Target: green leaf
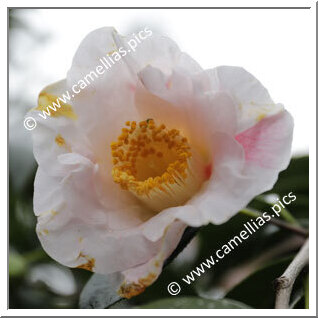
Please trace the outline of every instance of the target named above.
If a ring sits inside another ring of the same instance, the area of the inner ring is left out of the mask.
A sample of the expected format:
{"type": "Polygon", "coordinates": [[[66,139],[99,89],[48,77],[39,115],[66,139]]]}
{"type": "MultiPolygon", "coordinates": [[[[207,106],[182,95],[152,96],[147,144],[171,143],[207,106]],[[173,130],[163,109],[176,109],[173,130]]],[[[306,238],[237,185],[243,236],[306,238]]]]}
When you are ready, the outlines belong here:
{"type": "Polygon", "coordinates": [[[105,275],[97,274],[93,274],[83,289],[81,295],[80,294],[79,307],[82,309],[103,309],[108,307],[114,304],[122,298],[117,293],[121,280],[121,275],[116,273],[114,274],[105,275]]]}
{"type": "Polygon", "coordinates": [[[170,298],[166,298],[151,302],[147,304],[137,307],[144,309],[154,309],[152,308],[159,309],[251,309],[251,307],[237,301],[229,299],[211,300],[198,297],[175,297],[171,296],[170,298]]]}

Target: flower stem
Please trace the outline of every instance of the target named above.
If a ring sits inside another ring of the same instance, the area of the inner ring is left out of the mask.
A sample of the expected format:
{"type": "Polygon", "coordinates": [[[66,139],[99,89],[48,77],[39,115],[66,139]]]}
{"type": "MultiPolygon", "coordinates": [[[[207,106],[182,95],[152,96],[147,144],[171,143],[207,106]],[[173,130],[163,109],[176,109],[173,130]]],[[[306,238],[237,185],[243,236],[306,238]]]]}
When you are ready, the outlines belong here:
{"type": "Polygon", "coordinates": [[[288,222],[295,225],[300,226],[300,224],[297,220],[286,208],[282,208],[281,212],[280,210],[280,215],[288,222]]]}
{"type": "MultiPolygon", "coordinates": [[[[304,237],[308,237],[308,235],[309,235],[307,230],[303,228],[298,225],[296,225],[277,219],[271,218],[268,222],[273,224],[279,227],[293,232],[304,237]]],[[[239,212],[247,216],[255,218],[259,217],[263,217],[262,213],[259,212],[248,208],[244,208],[246,209],[243,209],[239,212]]]]}
{"type": "MultiPolygon", "coordinates": [[[[297,219],[285,208],[282,208],[280,212],[279,212],[282,218],[289,223],[299,226],[301,226],[297,219]]],[[[271,205],[261,196],[259,196],[254,199],[264,204],[269,205],[271,205]]]]}
{"type": "Polygon", "coordinates": [[[260,215],[261,217],[261,213],[257,211],[255,211],[251,209],[246,208],[241,210],[240,209],[240,213],[241,213],[248,216],[255,218],[259,217],[260,215]]]}

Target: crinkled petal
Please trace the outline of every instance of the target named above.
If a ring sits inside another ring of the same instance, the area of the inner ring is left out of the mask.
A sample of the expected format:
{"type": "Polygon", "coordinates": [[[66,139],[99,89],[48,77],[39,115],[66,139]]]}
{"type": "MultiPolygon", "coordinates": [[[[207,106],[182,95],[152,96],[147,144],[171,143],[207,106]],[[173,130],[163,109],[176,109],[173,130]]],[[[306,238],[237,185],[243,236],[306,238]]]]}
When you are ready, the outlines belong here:
{"type": "Polygon", "coordinates": [[[171,71],[175,68],[179,68],[189,74],[194,74],[202,71],[201,66],[187,54],[183,52],[181,52],[178,46],[174,41],[167,37],[151,32],[152,34],[139,43],[134,49],[132,49],[130,43],[136,41],[134,35],[128,36],[122,36],[118,33],[113,36],[117,46],[117,50],[121,47],[125,49],[128,53],[123,56],[123,60],[134,75],[138,74],[142,69],[149,65],[159,69],[166,74],[171,74],[171,71]]]}
{"type": "MultiPolygon", "coordinates": [[[[219,141],[220,147],[216,153],[218,157],[214,157],[214,172],[210,180],[206,183],[205,188],[192,199],[189,204],[196,206],[205,219],[205,223],[210,222],[217,224],[223,223],[247,205],[250,200],[256,196],[272,188],[277,180],[279,172],[287,167],[290,159],[293,130],[293,122],[292,118],[288,112],[284,111],[274,116],[265,118],[253,127],[236,136],[236,140],[224,135],[219,141]]],[[[192,224],[188,213],[185,217],[179,218],[191,225],[192,224]]]]}
{"type": "MultiPolygon", "coordinates": [[[[99,204],[103,203],[103,209],[110,211],[109,216],[108,223],[112,230],[122,229],[137,225],[147,218],[151,217],[146,209],[140,205],[130,193],[121,191],[122,190],[114,185],[111,175],[111,163],[106,160],[99,161],[92,143],[79,125],[78,121],[63,115],[63,113],[60,109],[60,115],[43,118],[37,115],[42,112],[38,110],[32,110],[32,114],[37,120],[37,127],[33,131],[33,144],[35,157],[40,167],[48,174],[54,177],[58,176],[62,178],[67,172],[66,165],[61,165],[59,159],[61,155],[69,155],[73,153],[73,158],[78,154],[89,160],[95,164],[94,177],[94,181],[95,189],[97,193],[95,198],[99,204]]],[[[64,80],[49,86],[42,90],[39,96],[46,96],[49,101],[55,101],[57,97],[66,90],[66,81],[64,80]]],[[[82,194],[77,191],[76,187],[81,184],[80,178],[77,184],[75,184],[73,193],[76,198],[81,197],[82,194]]],[[[47,101],[43,99],[39,98],[39,105],[43,110],[47,105],[47,101]]],[[[110,156],[110,146],[102,148],[110,156]]],[[[79,202],[79,212],[88,213],[84,211],[79,202]]],[[[34,203],[37,204],[39,198],[36,195],[34,203]]],[[[70,194],[70,198],[74,197],[70,194]]]]}
{"type": "Polygon", "coordinates": [[[280,171],[286,169],[289,163],[291,155],[291,149],[293,134],[293,118],[286,110],[271,117],[265,118],[253,127],[237,135],[236,139],[243,147],[245,155],[245,173],[261,180],[263,180],[263,188],[258,189],[258,191],[265,191],[272,187],[276,181],[280,171]]]}
{"type": "Polygon", "coordinates": [[[49,174],[53,176],[62,175],[63,174],[57,161],[59,155],[71,152],[76,152],[89,158],[93,157],[90,143],[81,132],[78,128],[78,123],[75,117],[69,116],[69,112],[77,116],[71,104],[61,104],[60,108],[56,107],[57,111],[50,109],[51,116],[47,116],[44,118],[40,116],[43,110],[47,112],[46,107],[52,106],[52,102],[56,102],[56,100],[66,89],[66,81],[62,80],[44,88],[39,95],[38,106],[30,111],[30,114],[36,119],[37,123],[36,129],[32,130],[34,156],[40,166],[49,174]],[[64,110],[65,106],[67,109],[66,113],[64,110]]]}
{"type": "Polygon", "coordinates": [[[68,166],[69,171],[66,177],[62,179],[54,178],[48,175],[42,170],[38,171],[35,183],[35,210],[38,217],[37,232],[43,247],[50,256],[66,266],[83,268],[106,274],[131,268],[149,261],[160,250],[161,242],[151,242],[144,237],[141,232],[126,233],[123,237],[118,232],[109,230],[107,222],[108,214],[99,203],[91,183],[94,169],[94,165],[86,159],[75,155],[64,157],[59,161],[68,166]],[[42,197],[43,189],[50,185],[50,189],[42,197]],[[45,207],[44,211],[39,210],[45,207]]]}
{"type": "Polygon", "coordinates": [[[177,246],[186,227],[185,223],[179,222],[172,222],[169,226],[165,227],[165,230],[161,240],[161,245],[158,253],[150,260],[146,263],[122,272],[125,278],[124,282],[122,283],[118,292],[121,296],[126,298],[130,298],[139,294],[144,291],[144,289],[153,283],[157,279],[161,272],[164,262],[171,254],[177,246]]]}
{"type": "Polygon", "coordinates": [[[225,66],[221,66],[210,70],[206,71],[210,78],[213,91],[218,92],[226,92],[231,95],[236,104],[236,108],[238,116],[238,122],[237,133],[241,132],[251,127],[265,117],[274,115],[283,110],[283,106],[280,104],[275,104],[269,94],[266,88],[251,74],[241,67],[225,66]]]}

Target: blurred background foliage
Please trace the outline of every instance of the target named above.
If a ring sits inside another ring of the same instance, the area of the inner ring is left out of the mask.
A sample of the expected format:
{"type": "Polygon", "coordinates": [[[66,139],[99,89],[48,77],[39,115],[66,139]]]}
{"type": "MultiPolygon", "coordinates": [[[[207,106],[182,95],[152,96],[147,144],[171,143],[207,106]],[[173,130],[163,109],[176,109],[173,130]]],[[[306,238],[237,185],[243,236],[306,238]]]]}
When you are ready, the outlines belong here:
{"type": "MultiPolygon", "coordinates": [[[[183,290],[178,296],[172,297],[167,293],[167,285],[172,281],[178,281],[216,251],[219,247],[241,231],[243,224],[251,218],[240,213],[226,223],[218,226],[210,224],[200,229],[195,237],[187,246],[164,270],[159,279],[142,294],[130,300],[122,300],[112,306],[112,308],[127,308],[131,307],[148,308],[273,308],[274,302],[273,280],[281,275],[297,251],[304,242],[304,238],[272,224],[266,224],[252,236],[188,287],[182,284],[183,290]]],[[[32,153],[32,146],[23,129],[16,130],[17,125],[22,126],[23,116],[34,102],[29,94],[22,95],[10,89],[9,130],[10,140],[9,145],[9,308],[78,308],[80,293],[92,274],[82,269],[70,269],[58,264],[44,253],[35,232],[36,219],[33,213],[33,185],[36,169],[36,165],[32,153]]],[[[309,156],[293,158],[287,170],[282,172],[274,188],[269,192],[281,197],[292,191],[298,198],[287,208],[303,227],[308,228],[309,196],[309,156]]],[[[34,30],[24,23],[15,11],[10,11],[10,43],[23,39],[31,48],[34,41],[43,42],[48,40],[49,36],[43,36],[39,30],[34,30]]],[[[292,308],[304,308],[305,304],[306,284],[308,269],[305,269],[297,279],[292,296],[292,308]]],[[[10,45],[10,75],[19,72],[20,62],[16,57],[14,45],[10,45]]],[[[271,202],[257,198],[248,205],[261,212],[268,211],[271,202]]],[[[21,81],[25,83],[29,80],[21,73],[21,81]]]]}

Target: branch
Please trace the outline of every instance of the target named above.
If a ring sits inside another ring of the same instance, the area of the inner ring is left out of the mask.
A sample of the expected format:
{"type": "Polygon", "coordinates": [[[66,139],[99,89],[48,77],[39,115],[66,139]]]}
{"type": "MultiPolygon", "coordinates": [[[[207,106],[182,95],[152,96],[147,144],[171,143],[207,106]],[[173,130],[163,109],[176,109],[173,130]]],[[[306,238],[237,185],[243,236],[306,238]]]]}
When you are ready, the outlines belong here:
{"type": "Polygon", "coordinates": [[[296,279],[303,268],[308,264],[309,258],[309,243],[308,238],[305,243],[300,250],[294,259],[290,264],[285,271],[282,276],[281,276],[275,280],[276,298],[275,309],[284,309],[289,308],[290,295],[292,291],[293,285],[296,279]]]}

